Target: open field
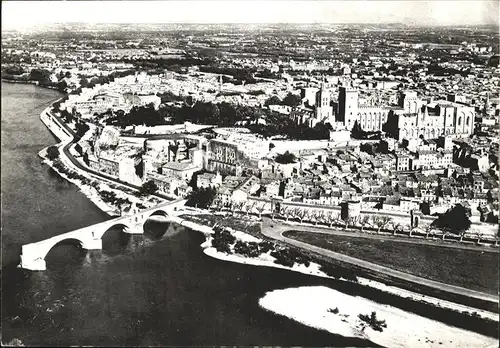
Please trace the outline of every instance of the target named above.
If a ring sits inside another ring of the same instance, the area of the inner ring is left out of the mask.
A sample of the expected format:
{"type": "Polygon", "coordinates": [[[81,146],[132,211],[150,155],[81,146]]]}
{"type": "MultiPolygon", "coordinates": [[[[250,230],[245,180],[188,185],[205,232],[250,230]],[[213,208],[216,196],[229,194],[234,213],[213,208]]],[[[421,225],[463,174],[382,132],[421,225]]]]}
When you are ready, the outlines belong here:
{"type": "Polygon", "coordinates": [[[393,241],[376,240],[357,237],[332,235],[327,235],[318,233],[295,231],[284,232],[285,236],[326,249],[360,259],[408,273],[438,281],[492,294],[498,294],[499,289],[498,280],[499,269],[498,260],[499,254],[495,252],[488,252],[442,248],[438,246],[409,244],[393,241]]]}

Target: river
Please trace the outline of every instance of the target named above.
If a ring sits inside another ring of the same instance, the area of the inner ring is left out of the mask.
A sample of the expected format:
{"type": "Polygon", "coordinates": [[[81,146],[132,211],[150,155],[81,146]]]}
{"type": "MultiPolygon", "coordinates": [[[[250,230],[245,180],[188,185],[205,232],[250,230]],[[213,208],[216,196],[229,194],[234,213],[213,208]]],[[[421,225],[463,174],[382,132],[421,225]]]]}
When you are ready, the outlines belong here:
{"type": "Polygon", "coordinates": [[[316,285],[335,286],[335,282],[284,270],[230,263],[211,258],[203,253],[200,244],[205,240],[202,234],[177,225],[148,222],[145,235],[131,238],[115,228],[103,235],[103,251],[85,253],[71,245],[58,245],[47,256],[47,272],[32,272],[17,268],[21,245],[32,242],[105,220],[110,219],[72,185],[63,180],[42,164],[37,154],[42,148],[55,143],[55,139],[39,120],[39,114],[46,105],[61,96],[58,92],[31,85],[2,83],[1,139],[2,255],[2,342],[19,339],[26,345],[47,346],[91,345],[95,346],[206,345],[259,345],[374,346],[371,342],[342,337],[305,326],[285,317],[268,312],[259,307],[258,300],[268,291],[293,287],[316,285]]]}

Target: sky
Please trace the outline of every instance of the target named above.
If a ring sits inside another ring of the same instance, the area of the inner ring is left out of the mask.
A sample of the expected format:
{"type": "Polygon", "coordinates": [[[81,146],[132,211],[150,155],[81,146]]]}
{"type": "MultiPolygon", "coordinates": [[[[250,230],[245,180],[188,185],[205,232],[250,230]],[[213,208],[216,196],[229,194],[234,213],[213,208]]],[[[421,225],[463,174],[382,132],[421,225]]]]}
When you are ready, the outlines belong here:
{"type": "Polygon", "coordinates": [[[407,23],[428,25],[499,24],[499,0],[403,0],[382,1],[350,0],[327,1],[301,0],[270,0],[266,1],[256,0],[193,0],[177,1],[168,1],[2,1],[2,29],[28,28],[35,25],[54,23],[83,22],[88,23],[378,23],[407,23]]]}

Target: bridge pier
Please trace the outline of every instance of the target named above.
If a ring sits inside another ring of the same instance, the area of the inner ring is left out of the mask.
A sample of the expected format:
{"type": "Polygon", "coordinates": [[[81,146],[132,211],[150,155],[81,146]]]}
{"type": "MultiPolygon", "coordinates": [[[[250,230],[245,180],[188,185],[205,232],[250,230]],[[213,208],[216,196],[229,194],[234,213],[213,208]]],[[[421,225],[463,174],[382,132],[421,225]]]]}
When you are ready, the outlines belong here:
{"type": "Polygon", "coordinates": [[[18,267],[33,271],[45,271],[46,269],[46,263],[44,259],[40,257],[35,259],[30,258],[24,255],[21,255],[21,262],[19,266],[18,267]]]}
{"type": "Polygon", "coordinates": [[[138,234],[141,235],[143,234],[143,229],[144,223],[138,223],[134,224],[131,224],[130,228],[128,227],[123,230],[124,233],[134,235],[138,234]]]}
{"type": "Polygon", "coordinates": [[[88,250],[101,250],[102,248],[102,240],[99,238],[91,238],[93,239],[88,239],[83,242],[82,243],[81,245],[83,249],[88,250]]]}

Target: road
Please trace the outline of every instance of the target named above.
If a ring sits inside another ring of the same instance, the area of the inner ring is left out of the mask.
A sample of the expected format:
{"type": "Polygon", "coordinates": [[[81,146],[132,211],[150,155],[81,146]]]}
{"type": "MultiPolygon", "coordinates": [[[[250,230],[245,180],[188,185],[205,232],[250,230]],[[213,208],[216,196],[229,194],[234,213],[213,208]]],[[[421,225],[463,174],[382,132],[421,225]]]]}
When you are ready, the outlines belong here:
{"type": "MultiPolygon", "coordinates": [[[[127,183],[107,175],[101,173],[91,169],[81,164],[69,151],[70,147],[74,145],[77,141],[75,132],[65,123],[55,116],[48,111],[45,111],[53,118],[73,136],[73,140],[62,148],[62,151],[65,156],[73,165],[79,169],[92,175],[95,177],[109,181],[122,186],[128,188],[138,191],[141,187],[131,184],[127,183]]],[[[160,193],[156,193],[152,195],[164,199],[168,200],[172,200],[172,198],[167,196],[160,193]]]]}
{"type": "Polygon", "coordinates": [[[497,304],[499,303],[498,296],[488,294],[460,287],[439,282],[416,276],[352,257],[315,246],[283,236],[283,232],[293,230],[302,230],[301,226],[288,225],[283,223],[274,221],[268,218],[263,218],[261,233],[268,237],[327,257],[384,275],[403,281],[429,287],[437,290],[481,300],[497,304]]]}
{"type": "Polygon", "coordinates": [[[402,236],[401,234],[394,236],[391,234],[384,233],[376,234],[367,230],[365,232],[361,232],[355,229],[341,230],[336,227],[332,228],[327,228],[320,226],[315,226],[300,224],[288,223],[281,221],[274,220],[273,222],[277,227],[280,223],[287,226],[289,231],[294,230],[335,235],[356,237],[357,238],[364,238],[369,239],[394,241],[404,243],[426,245],[465,250],[469,250],[487,252],[500,253],[500,249],[489,246],[468,245],[461,243],[448,243],[440,238],[433,240],[421,239],[424,237],[418,237],[415,235],[411,238],[402,236]]]}

